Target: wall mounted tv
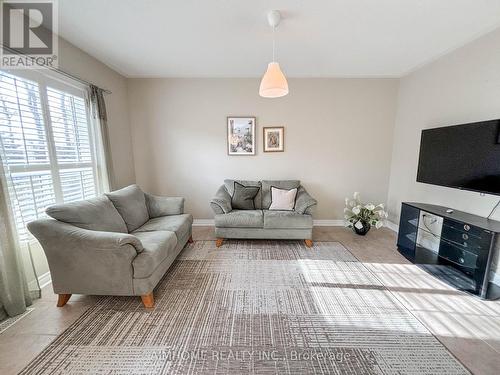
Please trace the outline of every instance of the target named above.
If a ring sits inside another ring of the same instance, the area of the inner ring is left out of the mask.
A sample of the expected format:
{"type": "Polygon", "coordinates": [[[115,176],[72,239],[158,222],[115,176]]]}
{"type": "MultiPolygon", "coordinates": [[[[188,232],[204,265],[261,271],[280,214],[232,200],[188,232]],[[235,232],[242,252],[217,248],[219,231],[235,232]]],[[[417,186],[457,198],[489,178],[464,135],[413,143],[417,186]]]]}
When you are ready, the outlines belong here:
{"type": "Polygon", "coordinates": [[[500,195],[500,120],[487,121],[437,128],[422,130],[417,178],[419,182],[491,194],[500,195]]]}

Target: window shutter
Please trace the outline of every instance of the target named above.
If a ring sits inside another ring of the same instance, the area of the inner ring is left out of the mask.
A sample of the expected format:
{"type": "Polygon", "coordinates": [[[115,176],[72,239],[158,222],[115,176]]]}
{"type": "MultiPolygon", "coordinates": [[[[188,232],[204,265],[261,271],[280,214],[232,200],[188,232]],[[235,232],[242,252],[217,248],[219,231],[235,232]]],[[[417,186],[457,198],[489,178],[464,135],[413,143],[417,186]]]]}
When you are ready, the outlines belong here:
{"type": "Polygon", "coordinates": [[[46,217],[45,208],[56,203],[52,177],[50,171],[43,171],[41,172],[19,173],[12,173],[12,178],[13,186],[10,193],[13,201],[13,206],[17,229],[21,240],[26,240],[30,237],[26,228],[26,224],[39,218],[46,217]]]}
{"type": "Polygon", "coordinates": [[[39,85],[35,82],[16,77],[0,71],[0,139],[2,143],[4,162],[8,167],[11,173],[11,180],[9,184],[9,192],[12,203],[17,228],[21,240],[26,240],[28,236],[25,224],[31,221],[44,216],[46,206],[56,203],[50,166],[50,161],[39,89],[39,85]]]}
{"type": "Polygon", "coordinates": [[[51,126],[60,172],[59,176],[61,185],[63,202],[67,202],[91,198],[96,196],[96,180],[92,167],[92,158],[89,127],[84,99],[80,97],[52,88],[47,88],[48,104],[50,112],[51,126]]]}
{"type": "Polygon", "coordinates": [[[95,182],[92,168],[82,168],[80,169],[69,169],[60,172],[60,177],[63,197],[63,201],[67,202],[91,198],[96,196],[95,182]]]}
{"type": "Polygon", "coordinates": [[[40,98],[39,88],[37,83],[18,78],[0,71],[0,132],[6,159],[8,165],[26,165],[49,164],[49,155],[40,98]]]}
{"type": "Polygon", "coordinates": [[[59,82],[51,81],[53,85],[64,88],[58,89],[46,86],[46,78],[36,78],[38,82],[22,78],[2,71],[0,75],[0,137],[3,162],[8,168],[10,174],[9,191],[20,240],[25,241],[29,239],[29,234],[26,228],[26,223],[45,216],[45,208],[57,202],[67,202],[95,197],[97,193],[97,178],[93,145],[87,114],[86,102],[83,96],[74,95],[79,92],[68,86],[68,92],[63,91],[65,86],[59,82]],[[46,96],[39,93],[46,90],[46,96]]]}
{"type": "Polygon", "coordinates": [[[88,125],[84,99],[48,87],[47,91],[51,122],[52,131],[55,145],[58,163],[72,163],[91,162],[91,150],[88,125]]]}

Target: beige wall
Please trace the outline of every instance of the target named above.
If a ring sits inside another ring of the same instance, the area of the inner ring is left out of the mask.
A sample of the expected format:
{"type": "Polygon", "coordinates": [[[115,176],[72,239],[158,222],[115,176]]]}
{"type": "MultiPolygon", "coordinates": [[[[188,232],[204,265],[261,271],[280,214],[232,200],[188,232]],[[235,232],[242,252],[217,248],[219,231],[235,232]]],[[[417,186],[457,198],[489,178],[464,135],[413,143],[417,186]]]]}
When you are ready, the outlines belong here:
{"type": "Polygon", "coordinates": [[[59,67],[63,70],[85,80],[89,81],[102,88],[109,89],[113,93],[105,96],[108,118],[108,123],[110,134],[111,148],[115,178],[116,187],[122,187],[135,182],[135,175],[133,165],[133,158],[130,127],[128,116],[127,103],[127,82],[125,78],[96,59],[61,38],[59,41],[59,67]]]}
{"type": "MultiPolygon", "coordinates": [[[[416,182],[416,177],[421,129],[498,118],[500,114],[500,29],[401,79],[400,84],[397,115],[395,129],[389,195],[390,219],[398,222],[401,201],[418,201],[442,205],[484,216],[488,214],[499,198],[491,195],[482,196],[477,193],[429,185],[416,182]]],[[[500,209],[495,218],[500,220],[500,209]]]]}
{"type": "Polygon", "coordinates": [[[130,116],[137,183],[145,190],[156,194],[179,195],[187,198],[186,209],[197,219],[209,219],[213,216],[208,202],[225,178],[258,179],[299,179],[319,202],[316,219],[343,219],[344,196],[360,190],[365,200],[385,203],[387,196],[398,81],[391,79],[289,79],[290,95],[279,99],[263,99],[258,96],[259,79],[128,79],[130,116]],[[249,115],[257,117],[257,156],[228,156],[226,152],[226,119],[228,115],[249,115]],[[274,125],[285,126],[285,153],[262,153],[262,127],[274,125]]]}
{"type": "MultiPolygon", "coordinates": [[[[390,219],[395,222],[399,221],[400,206],[402,201],[414,201],[432,203],[446,206],[483,216],[487,216],[500,197],[488,195],[429,185],[416,182],[416,176],[421,130],[427,128],[500,118],[500,29],[401,79],[399,93],[397,118],[395,127],[389,195],[390,219]]],[[[494,217],[500,221],[500,209],[494,217]]]]}

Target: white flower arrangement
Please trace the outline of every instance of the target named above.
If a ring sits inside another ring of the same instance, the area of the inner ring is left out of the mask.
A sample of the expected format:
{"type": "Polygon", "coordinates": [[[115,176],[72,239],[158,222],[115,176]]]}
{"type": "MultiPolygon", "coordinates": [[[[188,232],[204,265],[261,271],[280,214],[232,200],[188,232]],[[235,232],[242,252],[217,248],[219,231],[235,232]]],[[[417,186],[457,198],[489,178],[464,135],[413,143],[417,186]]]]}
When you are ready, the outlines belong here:
{"type": "Polygon", "coordinates": [[[375,205],[371,203],[366,204],[361,202],[359,192],[355,192],[352,199],[346,197],[345,202],[346,206],[344,210],[345,218],[345,225],[350,228],[354,228],[360,229],[367,224],[375,226],[378,229],[384,225],[384,221],[388,216],[387,212],[384,209],[384,205],[382,204],[375,205]]]}

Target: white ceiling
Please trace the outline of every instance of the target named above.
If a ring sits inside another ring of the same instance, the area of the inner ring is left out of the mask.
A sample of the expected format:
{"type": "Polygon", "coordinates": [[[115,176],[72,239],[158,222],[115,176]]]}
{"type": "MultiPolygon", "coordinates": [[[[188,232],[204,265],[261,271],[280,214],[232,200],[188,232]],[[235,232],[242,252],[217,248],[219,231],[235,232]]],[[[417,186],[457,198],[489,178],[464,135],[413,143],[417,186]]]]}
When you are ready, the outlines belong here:
{"type": "Polygon", "coordinates": [[[271,57],[272,32],[266,21],[266,12],[271,9],[281,9],[284,19],[277,32],[278,61],[288,77],[361,77],[400,76],[500,26],[500,0],[197,0],[59,0],[59,29],[61,36],[124,75],[131,77],[256,77],[262,75],[271,57]]]}

